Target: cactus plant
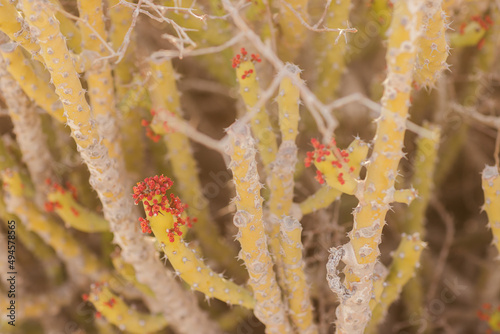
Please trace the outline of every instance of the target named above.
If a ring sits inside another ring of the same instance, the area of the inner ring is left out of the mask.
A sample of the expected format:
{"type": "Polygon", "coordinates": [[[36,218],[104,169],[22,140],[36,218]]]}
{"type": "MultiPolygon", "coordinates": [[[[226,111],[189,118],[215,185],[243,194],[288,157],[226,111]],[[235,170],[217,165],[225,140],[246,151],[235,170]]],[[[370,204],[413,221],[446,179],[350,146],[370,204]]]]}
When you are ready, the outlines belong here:
{"type": "Polygon", "coordinates": [[[498,330],[498,219],[500,145],[498,103],[499,10],[497,1],[393,0],[255,0],[139,1],[119,0],[0,0],[0,221],[0,254],[2,266],[0,332],[19,334],[68,331],[91,333],[302,333],[477,332],[498,330]]]}

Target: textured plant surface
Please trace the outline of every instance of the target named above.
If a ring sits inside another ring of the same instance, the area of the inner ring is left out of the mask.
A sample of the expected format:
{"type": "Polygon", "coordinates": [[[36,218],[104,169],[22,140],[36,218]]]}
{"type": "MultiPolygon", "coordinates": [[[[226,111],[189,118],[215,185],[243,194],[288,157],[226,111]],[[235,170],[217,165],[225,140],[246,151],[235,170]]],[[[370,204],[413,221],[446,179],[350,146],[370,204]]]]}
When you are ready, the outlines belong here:
{"type": "Polygon", "coordinates": [[[500,333],[500,3],[495,0],[0,0],[0,324],[0,333],[182,333],[352,334],[371,333],[500,333]]]}

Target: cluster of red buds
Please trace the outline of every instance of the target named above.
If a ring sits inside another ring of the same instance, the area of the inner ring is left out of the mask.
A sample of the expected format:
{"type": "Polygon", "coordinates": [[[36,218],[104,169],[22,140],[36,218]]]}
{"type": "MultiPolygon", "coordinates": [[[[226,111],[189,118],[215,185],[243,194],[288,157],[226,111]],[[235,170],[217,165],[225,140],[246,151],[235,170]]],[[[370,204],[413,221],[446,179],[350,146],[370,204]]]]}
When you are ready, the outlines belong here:
{"type": "Polygon", "coordinates": [[[472,22],[473,21],[475,21],[485,30],[489,30],[492,25],[493,27],[493,21],[489,15],[486,15],[483,20],[479,15],[475,15],[471,17],[472,22]]]}
{"type": "Polygon", "coordinates": [[[44,208],[46,212],[52,212],[56,209],[58,209],[62,208],[62,205],[58,202],[52,202],[48,201],[44,203],[44,208]]]}
{"type": "Polygon", "coordinates": [[[249,69],[249,70],[244,71],[243,76],[242,74],[241,78],[244,79],[250,76],[251,73],[253,73],[253,69],[249,69]]]}
{"type": "Polygon", "coordinates": [[[108,301],[104,302],[104,305],[109,306],[107,307],[112,308],[116,303],[116,302],[115,298],[110,298],[108,301]]]}
{"type": "MultiPolygon", "coordinates": [[[[315,150],[307,152],[307,156],[304,161],[306,167],[309,167],[315,162],[319,163],[325,161],[327,156],[333,155],[333,150],[336,149],[338,153],[338,155],[342,158],[342,162],[333,157],[331,162],[332,166],[338,168],[342,168],[342,163],[349,163],[349,154],[346,150],[341,150],[336,147],[336,142],[333,138],[330,144],[322,144],[316,139],[312,137],[311,142],[315,150]]],[[[321,184],[325,183],[324,175],[317,169],[315,179],[321,184]]],[[[342,172],[338,174],[337,179],[341,185],[345,184],[344,175],[342,172]]],[[[349,171],[352,172],[355,168],[350,167],[349,171]]]]}
{"type": "MultiPolygon", "coordinates": [[[[45,182],[50,188],[50,192],[58,192],[65,195],[66,191],[70,191],[72,196],[76,201],[77,197],[77,191],[75,186],[68,181],[65,183],[66,189],[56,182],[53,182],[50,178],[46,178],[45,182]]],[[[56,209],[62,208],[62,205],[56,201],[52,202],[48,201],[44,203],[44,207],[46,212],[52,212],[56,209]]],[[[71,207],[70,209],[72,213],[76,216],[80,214],[77,209],[71,207]]]]}
{"type": "MultiPolygon", "coordinates": [[[[239,65],[244,61],[248,61],[248,56],[247,58],[248,53],[245,48],[241,48],[240,53],[240,54],[235,55],[232,60],[232,67],[235,68],[239,67],[239,65]]],[[[251,54],[250,57],[250,61],[254,62],[254,63],[262,61],[259,54],[251,54]]]]}
{"type": "MultiPolygon", "coordinates": [[[[488,15],[485,16],[483,20],[479,15],[475,15],[471,17],[471,20],[477,22],[481,27],[483,29],[487,31],[488,30],[492,27],[494,23],[490,16],[488,15]]],[[[464,35],[467,24],[466,22],[463,22],[460,27],[459,31],[461,35],[464,35]]],[[[484,38],[479,41],[477,48],[480,50],[484,46],[485,40],[484,38]]]]}
{"type": "Polygon", "coordinates": [[[157,142],[161,139],[161,137],[160,135],[156,135],[149,126],[150,124],[150,122],[142,118],[141,125],[146,128],[146,136],[156,143],[157,142]]]}
{"type": "Polygon", "coordinates": [[[75,186],[73,185],[68,181],[65,183],[66,189],[56,182],[52,181],[49,177],[45,181],[46,184],[50,187],[50,191],[55,191],[59,192],[63,194],[67,192],[65,191],[70,191],[72,195],[72,196],[76,201],[77,197],[77,191],[75,186]]]}
{"type": "MultiPolygon", "coordinates": [[[[198,219],[189,217],[183,218],[182,215],[187,207],[187,205],[182,203],[178,197],[173,194],[167,195],[167,191],[172,187],[173,181],[169,178],[162,175],[160,176],[156,176],[144,179],[144,181],[139,183],[133,188],[134,192],[133,196],[136,205],[142,200],[146,213],[149,218],[165,212],[169,213],[173,216],[175,220],[173,228],[166,231],[169,237],[170,242],[173,242],[175,235],[181,236],[182,232],[178,227],[185,225],[189,227],[198,219]]],[[[149,219],[139,218],[141,229],[143,233],[151,233],[149,219]]]]}
{"type": "Polygon", "coordinates": [[[487,334],[491,334],[500,330],[500,305],[495,308],[489,303],[485,303],[481,306],[481,310],[477,310],[477,316],[479,320],[487,322],[490,327],[486,332],[487,334]]]}
{"type": "MultiPolygon", "coordinates": [[[[151,122],[147,121],[146,119],[142,119],[141,121],[141,125],[146,128],[146,136],[155,142],[157,142],[161,139],[161,135],[153,133],[155,132],[150,128],[151,122]]],[[[168,125],[167,121],[164,121],[162,125],[165,131],[165,133],[171,133],[175,131],[170,127],[168,125]]],[[[150,112],[153,117],[158,113],[158,112],[153,109],[152,108],[150,112]]],[[[175,116],[174,112],[169,112],[171,116],[175,116]]]]}

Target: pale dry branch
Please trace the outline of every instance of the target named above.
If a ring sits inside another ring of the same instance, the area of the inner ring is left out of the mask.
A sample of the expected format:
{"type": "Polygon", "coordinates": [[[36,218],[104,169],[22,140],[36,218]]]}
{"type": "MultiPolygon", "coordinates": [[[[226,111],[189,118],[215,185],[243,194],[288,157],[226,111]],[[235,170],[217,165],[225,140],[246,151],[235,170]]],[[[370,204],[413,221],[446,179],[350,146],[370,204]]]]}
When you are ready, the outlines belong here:
{"type": "Polygon", "coordinates": [[[163,50],[155,52],[151,57],[151,58],[156,60],[177,58],[182,59],[185,57],[188,57],[204,55],[217,53],[236,44],[243,38],[243,34],[239,33],[232,38],[226,42],[218,46],[216,46],[186,51],[182,52],[174,50],[163,50]]]}
{"type": "MultiPolygon", "coordinates": [[[[339,34],[336,39],[334,44],[337,44],[342,34],[345,38],[347,44],[347,33],[356,33],[357,29],[349,26],[349,24],[347,21],[347,28],[329,28],[325,27],[318,29],[317,26],[319,22],[314,26],[309,25],[301,15],[285,0],[281,0],[281,3],[285,4],[290,11],[292,11],[306,29],[316,32],[338,32],[339,34]]],[[[320,23],[322,21],[326,12],[327,6],[323,15],[324,16],[320,19],[320,23]]]]}
{"type": "MultiPolygon", "coordinates": [[[[304,103],[308,108],[316,122],[319,129],[323,136],[328,139],[332,136],[333,132],[338,124],[337,120],[334,118],[326,107],[311,91],[302,80],[294,77],[290,77],[294,85],[295,85],[299,88],[304,103]]],[[[268,60],[278,73],[284,69],[285,65],[278,57],[275,52],[267,46],[255,32],[251,29],[240,15],[237,8],[231,4],[231,2],[227,0],[223,0],[222,2],[225,9],[230,13],[234,23],[245,35],[247,38],[259,52],[262,57],[268,60]]]]}
{"type": "Polygon", "coordinates": [[[496,128],[496,129],[500,130],[500,116],[490,116],[482,114],[475,109],[476,108],[464,106],[456,103],[452,103],[452,109],[458,112],[467,116],[471,117],[476,120],[487,126],[496,128]]]}

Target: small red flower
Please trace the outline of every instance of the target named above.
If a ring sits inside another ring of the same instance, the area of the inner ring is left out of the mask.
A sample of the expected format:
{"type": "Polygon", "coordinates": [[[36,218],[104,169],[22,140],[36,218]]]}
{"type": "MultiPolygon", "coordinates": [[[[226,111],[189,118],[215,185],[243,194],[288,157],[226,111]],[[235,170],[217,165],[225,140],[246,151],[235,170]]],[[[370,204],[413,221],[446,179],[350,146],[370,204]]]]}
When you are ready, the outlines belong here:
{"type": "MultiPolygon", "coordinates": [[[[133,196],[136,205],[142,200],[147,216],[152,217],[165,212],[170,213],[174,218],[174,225],[172,229],[168,229],[167,232],[170,242],[174,242],[174,235],[182,236],[182,231],[178,228],[183,225],[190,227],[197,219],[188,217],[183,218],[183,214],[188,205],[183,204],[179,198],[173,194],[167,194],[167,191],[173,186],[173,181],[169,178],[162,175],[158,176],[147,178],[140,182],[133,188],[134,192],[133,196]]],[[[143,233],[151,233],[149,219],[139,218],[141,225],[141,229],[143,233]]]]}
{"type": "MultiPolygon", "coordinates": [[[[241,48],[240,50],[240,54],[236,54],[232,59],[232,67],[235,68],[239,67],[239,65],[243,62],[248,60],[252,61],[254,63],[261,62],[262,60],[259,54],[251,54],[249,60],[248,57],[247,58],[248,53],[246,49],[245,48],[241,48]]],[[[243,79],[245,78],[244,76],[243,79]]]]}
{"type": "Polygon", "coordinates": [[[112,298],[110,299],[106,302],[104,302],[104,305],[109,306],[107,307],[112,308],[116,302],[115,298],[112,298]]]}
{"type": "Polygon", "coordinates": [[[74,199],[76,200],[78,196],[76,187],[73,185],[68,181],[65,184],[67,189],[71,192],[74,199]]]}
{"type": "Polygon", "coordinates": [[[465,29],[467,25],[466,21],[465,23],[464,21],[460,26],[459,30],[461,35],[464,35],[465,33],[465,29]]]}
{"type": "Polygon", "coordinates": [[[325,182],[323,175],[318,169],[316,172],[315,180],[316,179],[320,184],[324,184],[325,182]]]}
{"type": "Polygon", "coordinates": [[[78,210],[73,207],[70,208],[70,209],[74,215],[78,217],[80,213],[79,214],[78,210]]]}

